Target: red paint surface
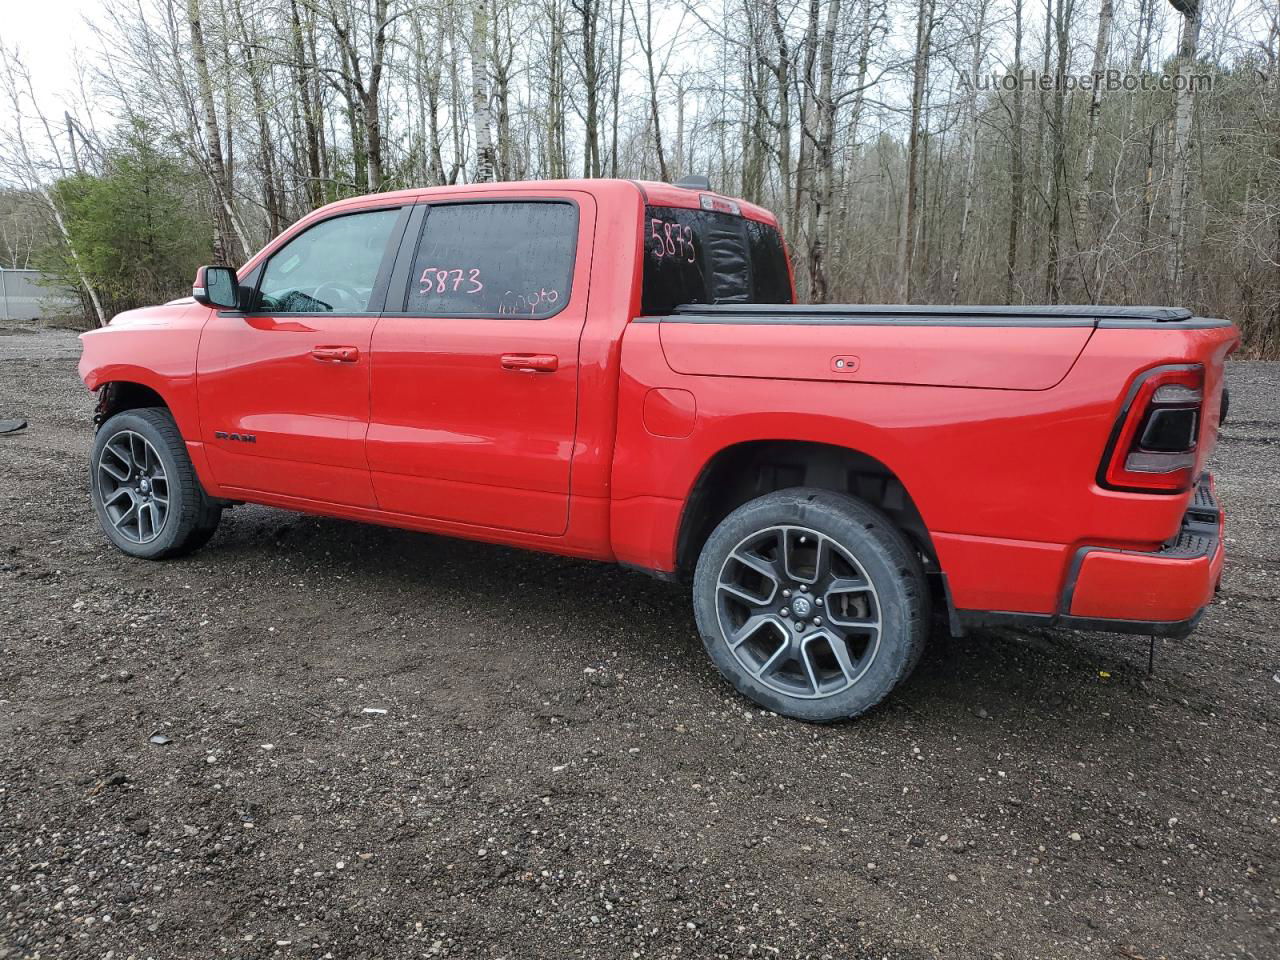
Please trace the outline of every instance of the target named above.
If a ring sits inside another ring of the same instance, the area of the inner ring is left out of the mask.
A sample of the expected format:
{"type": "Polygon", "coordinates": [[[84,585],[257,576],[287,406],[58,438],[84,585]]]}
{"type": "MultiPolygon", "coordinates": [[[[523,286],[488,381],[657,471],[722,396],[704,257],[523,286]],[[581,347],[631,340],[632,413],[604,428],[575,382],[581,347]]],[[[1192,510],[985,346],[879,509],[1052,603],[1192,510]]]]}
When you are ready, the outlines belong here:
{"type": "MultiPolygon", "coordinates": [[[[573,284],[562,310],[548,319],[227,315],[187,301],[128,314],[85,336],[81,375],[92,389],[116,380],[140,383],[158,391],[173,412],[205,487],[214,495],[671,571],[685,502],[704,467],[722,450],[747,441],[790,439],[838,445],[870,454],[896,472],[924,519],[957,608],[1054,613],[1071,557],[1080,546],[1113,547],[1135,552],[1088,554],[1079,573],[1070,614],[1128,619],[1180,620],[1205,604],[1221,569],[1221,554],[1200,562],[1147,557],[1178,531],[1191,494],[1163,496],[1103,490],[1095,481],[1103,450],[1130,384],[1140,372],[1158,364],[1203,363],[1206,380],[1198,474],[1216,436],[1223,359],[1236,342],[1235,329],[1179,329],[1177,322],[1136,329],[930,325],[785,326],[630,322],[639,312],[641,259],[646,242],[656,242],[643,204],[698,208],[700,193],[668,185],[607,181],[568,181],[417,190],[341,202],[311,214],[251,260],[241,277],[310,222],[358,207],[465,197],[574,199],[581,211],[573,284]],[[253,445],[218,439],[216,431],[254,433],[253,445]],[[836,370],[835,357],[857,358],[856,369],[836,370]]],[[[774,224],[769,213],[739,200],[743,215],[774,224]]],[[[685,248],[672,234],[673,256],[685,248]]]]}

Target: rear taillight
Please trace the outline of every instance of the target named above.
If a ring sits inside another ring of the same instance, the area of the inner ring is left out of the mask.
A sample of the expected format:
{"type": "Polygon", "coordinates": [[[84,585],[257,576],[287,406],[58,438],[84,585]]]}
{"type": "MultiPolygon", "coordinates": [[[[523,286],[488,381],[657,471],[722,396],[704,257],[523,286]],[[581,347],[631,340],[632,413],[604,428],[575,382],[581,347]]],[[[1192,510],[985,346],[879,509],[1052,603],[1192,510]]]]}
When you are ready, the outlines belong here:
{"type": "Polygon", "coordinates": [[[1190,489],[1194,477],[1204,389],[1204,368],[1200,365],[1181,365],[1156,368],[1143,376],[1132,388],[1114,428],[1098,476],[1099,485],[1112,489],[1159,493],[1178,493],[1190,489]]]}

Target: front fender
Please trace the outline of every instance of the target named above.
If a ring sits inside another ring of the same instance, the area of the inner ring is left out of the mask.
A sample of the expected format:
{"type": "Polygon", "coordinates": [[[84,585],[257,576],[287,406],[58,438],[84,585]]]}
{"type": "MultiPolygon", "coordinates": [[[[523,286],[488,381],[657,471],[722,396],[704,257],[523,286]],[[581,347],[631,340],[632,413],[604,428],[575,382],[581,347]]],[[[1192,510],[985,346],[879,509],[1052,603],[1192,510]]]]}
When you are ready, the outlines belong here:
{"type": "Polygon", "coordinates": [[[207,491],[214,492],[200,439],[198,406],[196,390],[196,360],[200,334],[210,311],[192,302],[180,302],[121,314],[108,326],[81,334],[82,352],[78,367],[79,376],[89,389],[96,392],[110,384],[135,384],[155,392],[170,412],[186,444],[194,466],[207,491]]]}

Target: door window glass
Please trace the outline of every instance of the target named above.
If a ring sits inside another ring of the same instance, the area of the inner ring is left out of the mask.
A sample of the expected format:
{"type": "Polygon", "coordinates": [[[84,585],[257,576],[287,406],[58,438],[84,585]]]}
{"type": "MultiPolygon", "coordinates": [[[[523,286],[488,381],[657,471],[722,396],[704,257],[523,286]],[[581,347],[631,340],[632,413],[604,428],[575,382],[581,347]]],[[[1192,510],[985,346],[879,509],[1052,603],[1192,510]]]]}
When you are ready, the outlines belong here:
{"type": "Polygon", "coordinates": [[[570,295],[578,229],[578,208],[571,203],[551,201],[465,203],[432,205],[427,215],[406,296],[406,312],[426,316],[506,316],[543,319],[561,311],[570,295]]]}
{"type": "Polygon", "coordinates": [[[318,312],[367,313],[372,291],[400,210],[393,208],[338,216],[313,226],[289,242],[271,257],[260,284],[255,311],[269,313],[313,313],[318,312]]]}

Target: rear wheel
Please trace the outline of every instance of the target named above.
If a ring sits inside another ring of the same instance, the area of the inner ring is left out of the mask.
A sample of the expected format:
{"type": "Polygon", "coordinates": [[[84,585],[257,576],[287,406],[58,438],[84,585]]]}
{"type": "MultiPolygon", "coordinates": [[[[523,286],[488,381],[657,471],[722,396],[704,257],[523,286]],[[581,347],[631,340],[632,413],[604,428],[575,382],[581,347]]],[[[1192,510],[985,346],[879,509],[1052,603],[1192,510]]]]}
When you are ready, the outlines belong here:
{"type": "Polygon", "coordinates": [[[721,673],[744,695],[777,713],[821,723],[859,715],[875,706],[913,670],[924,648],[928,619],[928,595],[920,559],[904,536],[883,513],[855,498],[825,490],[795,488],[768,494],[741,506],[719,524],[704,546],[695,572],[694,599],[696,619],[706,648],[721,673]]]}
{"type": "Polygon", "coordinates": [[[205,544],[217,529],[222,507],[208,497],[201,487],[180,434],[169,412],[162,408],[142,408],[122,412],[108,419],[97,432],[92,454],[90,474],[91,497],[102,528],[114,545],[129,555],[147,559],[160,559],[184,554],[205,544]]]}

